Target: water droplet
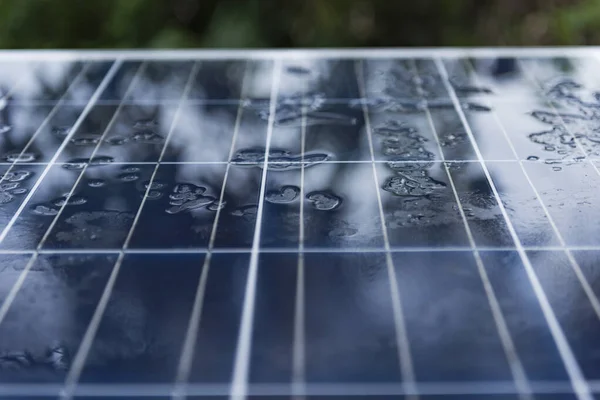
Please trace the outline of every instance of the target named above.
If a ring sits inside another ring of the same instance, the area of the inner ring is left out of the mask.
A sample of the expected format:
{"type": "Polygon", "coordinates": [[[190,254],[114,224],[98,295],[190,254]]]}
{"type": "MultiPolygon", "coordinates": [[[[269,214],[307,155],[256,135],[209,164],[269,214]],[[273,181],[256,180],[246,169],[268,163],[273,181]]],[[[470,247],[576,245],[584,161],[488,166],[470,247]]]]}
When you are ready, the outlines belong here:
{"type": "Polygon", "coordinates": [[[547,151],[552,152],[556,150],[557,149],[553,146],[548,145],[544,147],[544,150],[547,151]]]}
{"type": "Polygon", "coordinates": [[[14,196],[7,192],[0,190],[0,205],[6,204],[10,202],[14,199],[14,196]]]}
{"type": "Polygon", "coordinates": [[[308,167],[316,165],[326,161],[330,159],[330,155],[323,153],[312,153],[308,154],[305,154],[303,158],[301,156],[295,158],[302,162],[304,167],[308,167]]]}
{"type": "Polygon", "coordinates": [[[85,135],[79,137],[73,138],[69,141],[74,145],[79,146],[94,146],[98,144],[100,139],[98,136],[94,135],[85,135]]]}
{"type": "Polygon", "coordinates": [[[0,184],[0,190],[7,191],[11,191],[19,187],[20,185],[20,183],[16,182],[4,182],[0,184]]]}
{"type": "Polygon", "coordinates": [[[56,126],[52,127],[51,132],[52,134],[61,138],[67,137],[71,129],[71,127],[69,126],[56,126]]]}
{"type": "Polygon", "coordinates": [[[265,200],[271,203],[280,204],[290,203],[296,199],[300,193],[300,188],[291,185],[287,185],[278,190],[272,190],[267,192],[265,196],[265,200]]]}
{"type": "Polygon", "coordinates": [[[89,160],[87,159],[83,159],[77,158],[79,159],[73,159],[62,165],[63,168],[69,170],[80,170],[84,168],[89,160]]]}
{"type": "Polygon", "coordinates": [[[396,120],[389,120],[375,128],[374,132],[379,136],[383,136],[382,147],[382,153],[387,156],[393,156],[397,160],[432,160],[436,156],[431,152],[427,151],[423,145],[428,139],[418,134],[416,129],[396,120]]]}
{"type": "Polygon", "coordinates": [[[118,178],[122,181],[126,182],[130,182],[138,180],[140,177],[141,176],[137,173],[123,173],[118,176],[118,178]]]}
{"type": "Polygon", "coordinates": [[[89,161],[89,166],[97,166],[109,164],[114,162],[114,158],[113,158],[109,156],[96,156],[89,161]]]}
{"type": "Polygon", "coordinates": [[[70,196],[66,195],[68,196],[63,196],[52,201],[52,204],[57,207],[82,205],[86,203],[87,203],[87,198],[77,195],[72,195],[70,196]]]}
{"type": "Polygon", "coordinates": [[[271,159],[269,159],[268,169],[275,170],[284,170],[289,169],[293,167],[293,163],[290,159],[289,157],[274,157],[271,159]]]}
{"type": "MultiPolygon", "coordinates": [[[[354,125],[357,123],[357,119],[340,113],[325,112],[315,111],[303,113],[302,108],[293,108],[295,109],[283,110],[278,110],[278,113],[274,122],[275,125],[290,128],[306,126],[329,125],[354,125]]],[[[268,112],[266,112],[263,119],[268,119],[268,112]]]]}
{"type": "Polygon", "coordinates": [[[67,371],[69,368],[70,361],[68,356],[68,352],[66,348],[62,346],[56,346],[48,350],[46,357],[46,361],[54,370],[59,371],[67,371]]]}
{"type": "Polygon", "coordinates": [[[530,115],[541,122],[546,123],[552,125],[561,125],[561,121],[559,116],[556,114],[552,112],[544,111],[534,111],[530,113],[530,115]]]}
{"type": "Polygon", "coordinates": [[[175,214],[184,211],[194,209],[205,206],[211,203],[216,199],[212,196],[204,196],[206,188],[201,186],[197,186],[192,184],[177,184],[173,190],[173,193],[169,195],[170,203],[173,207],[167,209],[166,212],[170,214],[175,214]]]}
{"type": "Polygon", "coordinates": [[[32,212],[39,215],[48,216],[54,216],[58,214],[59,210],[45,204],[39,204],[35,205],[31,208],[32,212]]]}
{"type": "Polygon", "coordinates": [[[207,191],[206,187],[193,185],[194,184],[177,184],[173,189],[173,193],[170,197],[171,199],[176,200],[184,199],[189,199],[196,195],[201,195],[207,191]]]}
{"type": "Polygon", "coordinates": [[[393,97],[383,97],[381,98],[361,99],[355,100],[351,100],[349,104],[351,108],[363,108],[365,105],[370,112],[385,112],[408,113],[424,112],[428,107],[431,108],[434,104],[421,100],[399,100],[393,97]]]}
{"type": "Polygon", "coordinates": [[[373,129],[374,133],[380,135],[387,136],[401,134],[413,134],[418,131],[414,128],[409,126],[402,122],[398,122],[397,120],[388,120],[373,129]]]}
{"type": "Polygon", "coordinates": [[[561,171],[562,169],[562,167],[556,167],[556,166],[552,168],[554,172],[555,171],[561,171]]]}
{"type": "Polygon", "coordinates": [[[69,243],[69,246],[74,246],[78,248],[86,248],[92,246],[98,246],[97,241],[101,241],[101,245],[110,247],[119,246],[123,242],[134,217],[133,214],[110,210],[104,210],[102,211],[76,212],[57,225],[57,232],[55,236],[58,241],[69,243]]]}
{"type": "Polygon", "coordinates": [[[242,217],[247,220],[250,220],[255,218],[257,213],[258,207],[257,205],[244,205],[246,206],[239,207],[231,211],[231,215],[236,216],[242,217]]]}
{"type": "Polygon", "coordinates": [[[26,188],[17,188],[11,191],[13,192],[10,192],[16,195],[19,195],[24,194],[28,192],[28,189],[26,188]]]}
{"type": "Polygon", "coordinates": [[[554,82],[550,88],[546,92],[549,96],[561,98],[562,97],[571,96],[572,92],[583,87],[583,86],[569,78],[564,78],[560,77],[558,81],[554,82]]]}
{"type": "Polygon", "coordinates": [[[5,204],[13,200],[16,195],[21,195],[27,193],[28,189],[20,187],[21,183],[18,181],[4,180],[0,185],[0,204],[5,204]]]}
{"type": "Polygon", "coordinates": [[[487,106],[479,104],[473,103],[463,103],[462,105],[463,109],[470,111],[483,112],[487,112],[491,111],[491,108],[487,106]]]}
{"type": "Polygon", "coordinates": [[[132,135],[132,140],[139,143],[152,144],[164,144],[164,138],[150,130],[145,130],[137,132],[132,135]]]}
{"type": "Polygon", "coordinates": [[[548,165],[562,164],[563,162],[562,160],[558,159],[548,159],[543,162],[548,165]]]}
{"type": "Polygon", "coordinates": [[[33,358],[29,352],[25,351],[12,351],[0,355],[0,369],[17,370],[27,368],[33,366],[35,362],[33,358]]]}
{"type": "Polygon", "coordinates": [[[307,68],[300,66],[290,66],[286,67],[286,72],[291,74],[298,75],[307,75],[311,74],[311,71],[307,68]]]}
{"type": "MultiPolygon", "coordinates": [[[[232,159],[232,162],[241,163],[263,163],[266,152],[266,149],[262,148],[248,148],[250,149],[245,149],[238,151],[232,159]]],[[[272,151],[270,155],[272,155],[272,151]]]]}
{"type": "Polygon", "coordinates": [[[151,190],[147,192],[146,198],[149,200],[156,200],[162,198],[163,194],[163,192],[156,190],[151,190]]]}
{"type": "Polygon", "coordinates": [[[156,127],[158,124],[156,120],[154,119],[142,119],[134,122],[133,127],[136,129],[150,129],[156,127]]]}
{"type": "Polygon", "coordinates": [[[12,128],[12,127],[6,124],[1,124],[0,122],[0,134],[3,134],[9,132],[12,128]]]}
{"type": "Polygon", "coordinates": [[[382,188],[387,191],[397,196],[413,196],[411,197],[426,196],[432,194],[436,190],[442,189],[446,188],[446,184],[427,176],[418,179],[404,175],[400,175],[398,176],[394,176],[387,179],[382,188]]]}
{"type": "Polygon", "coordinates": [[[216,201],[210,204],[206,207],[209,211],[216,211],[224,208],[227,204],[228,203],[224,200],[220,202],[218,201],[216,201]]]}
{"type": "Polygon", "coordinates": [[[177,204],[167,209],[166,212],[170,214],[174,214],[179,213],[183,211],[194,209],[202,207],[214,202],[215,198],[211,196],[205,196],[201,195],[191,200],[189,200],[181,204],[177,204]]]}
{"type": "MultiPolygon", "coordinates": [[[[276,124],[283,120],[297,124],[301,122],[303,111],[308,117],[308,113],[319,110],[325,104],[325,95],[322,93],[313,93],[311,94],[297,94],[290,96],[284,96],[278,100],[276,110],[276,124]]],[[[267,99],[252,99],[244,102],[244,107],[251,108],[257,110],[257,115],[264,120],[268,120],[270,115],[270,101],[267,99]]]]}
{"type": "Polygon", "coordinates": [[[85,167],[89,162],[89,167],[105,165],[114,162],[114,158],[107,156],[98,156],[91,159],[85,158],[77,158],[70,160],[62,165],[63,168],[70,170],[80,170],[85,168],[85,167]]]}
{"type": "Polygon", "coordinates": [[[307,194],[306,198],[310,201],[315,209],[325,211],[333,210],[339,207],[342,202],[341,198],[331,193],[324,191],[315,191],[307,194]]]}
{"type": "Polygon", "coordinates": [[[140,172],[140,168],[139,167],[131,166],[125,166],[121,168],[122,171],[126,173],[135,173],[140,172]]]}
{"type": "Polygon", "coordinates": [[[23,170],[17,170],[9,172],[8,172],[3,175],[0,175],[0,179],[4,181],[13,182],[20,182],[25,180],[32,176],[32,172],[23,170]]]}
{"type": "MultiPolygon", "coordinates": [[[[325,103],[325,99],[326,97],[324,93],[311,93],[309,94],[297,94],[281,98],[278,103],[280,107],[303,107],[308,110],[315,111],[321,108],[325,103]]],[[[267,107],[271,104],[267,103],[266,105],[267,107]]]]}
{"type": "Polygon", "coordinates": [[[527,160],[531,161],[535,161],[539,160],[539,157],[537,156],[531,156],[527,157],[527,160]]]}
{"type": "Polygon", "coordinates": [[[461,131],[456,131],[452,132],[447,132],[441,135],[440,136],[440,145],[443,147],[452,147],[462,143],[466,141],[467,137],[466,133],[461,131]]]}
{"type": "Polygon", "coordinates": [[[34,160],[38,157],[33,153],[25,152],[21,153],[13,153],[5,156],[5,160],[8,162],[15,163],[26,163],[36,161],[34,160]]]}
{"type": "MultiPolygon", "coordinates": [[[[280,98],[277,104],[274,124],[279,126],[294,127],[322,125],[353,125],[357,123],[356,118],[340,113],[319,111],[322,107],[324,103],[325,97],[322,93],[309,94],[311,95],[301,94],[287,96],[280,98]]],[[[257,113],[260,118],[264,120],[268,120],[270,116],[270,103],[262,98],[261,100],[252,100],[245,103],[245,106],[257,109],[257,113]]]]}
{"type": "Polygon", "coordinates": [[[124,137],[118,136],[114,136],[105,140],[106,143],[112,146],[117,146],[122,145],[128,142],[128,139],[124,137]]]}
{"type": "MultiPolygon", "coordinates": [[[[391,169],[397,172],[405,175],[414,176],[419,176],[424,177],[428,176],[427,169],[435,165],[431,162],[408,162],[404,160],[396,160],[387,162],[387,166],[391,169]]],[[[453,163],[446,165],[450,168],[454,167],[458,164],[453,163]]]]}
{"type": "MultiPolygon", "coordinates": [[[[299,155],[293,155],[290,151],[279,149],[271,149],[269,153],[269,163],[268,168],[274,170],[279,170],[300,169],[302,166],[307,167],[313,166],[328,160],[330,156],[324,153],[313,153],[305,154],[304,159],[299,155]]],[[[264,164],[265,149],[257,148],[252,148],[239,151],[232,159],[232,163],[237,163],[241,166],[257,167],[262,168],[264,164]]]]}
{"type": "Polygon", "coordinates": [[[105,185],[105,181],[102,179],[90,179],[88,182],[88,186],[95,188],[104,186],[105,185]]]}
{"type": "Polygon", "coordinates": [[[164,182],[156,180],[153,180],[151,184],[150,181],[146,181],[142,182],[144,189],[159,190],[163,189],[167,186],[164,182]]]}

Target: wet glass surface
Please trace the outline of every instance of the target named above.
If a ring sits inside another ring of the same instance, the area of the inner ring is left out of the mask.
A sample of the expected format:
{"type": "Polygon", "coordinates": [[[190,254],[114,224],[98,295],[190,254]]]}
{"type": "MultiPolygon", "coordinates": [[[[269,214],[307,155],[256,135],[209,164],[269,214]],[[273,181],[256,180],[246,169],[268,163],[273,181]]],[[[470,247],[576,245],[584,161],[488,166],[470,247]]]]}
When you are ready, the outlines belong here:
{"type": "Polygon", "coordinates": [[[35,381],[55,394],[68,376],[84,389],[90,385],[131,384],[131,397],[157,383],[157,396],[170,396],[175,382],[189,382],[189,398],[226,397],[242,370],[250,397],[287,397],[304,386],[308,398],[357,395],[401,398],[414,383],[425,399],[454,398],[516,399],[529,384],[539,399],[569,399],[574,367],[588,380],[598,379],[600,315],[598,200],[600,185],[600,82],[595,72],[600,64],[594,57],[361,58],[333,59],[314,56],[281,59],[200,59],[100,61],[0,61],[0,380],[11,390],[35,381]],[[193,349],[182,358],[184,342],[193,349]]]}
{"type": "Polygon", "coordinates": [[[599,372],[597,368],[599,354],[599,346],[596,339],[600,330],[600,321],[584,291],[573,267],[564,253],[548,251],[539,251],[530,253],[533,266],[546,293],[549,301],[564,332],[566,338],[580,366],[585,377],[589,379],[597,379],[599,372]],[[573,304],[577,304],[575,313],[573,304]]]}
{"type": "Polygon", "coordinates": [[[169,255],[147,255],[129,255],[124,259],[109,302],[98,329],[97,336],[91,349],[81,379],[83,383],[102,382],[136,382],[159,383],[172,381],[176,373],[181,345],[186,333],[194,298],[204,259],[203,254],[169,255]],[[163,267],[168,263],[176,270],[168,270],[163,267]],[[122,323],[125,318],[127,324],[122,323]]]}
{"type": "Polygon", "coordinates": [[[114,255],[40,255],[27,270],[24,263],[10,262],[2,272],[4,281],[9,280],[21,285],[8,313],[4,316],[0,332],[2,350],[0,380],[5,383],[27,382],[34,383],[63,381],[69,368],[73,350],[78,347],[90,322],[116,259],[114,255]],[[25,273],[22,283],[18,280],[25,273]]]}
{"type": "Polygon", "coordinates": [[[348,253],[344,254],[306,254],[305,259],[305,318],[307,382],[329,382],[333,381],[348,382],[398,382],[401,378],[397,359],[398,349],[395,335],[391,295],[384,254],[379,253],[348,253]]]}
{"type": "Polygon", "coordinates": [[[447,381],[510,380],[510,372],[486,297],[472,254],[463,252],[445,253],[397,253],[393,254],[401,300],[404,304],[407,333],[413,352],[415,367],[415,373],[422,381],[447,381]]]}

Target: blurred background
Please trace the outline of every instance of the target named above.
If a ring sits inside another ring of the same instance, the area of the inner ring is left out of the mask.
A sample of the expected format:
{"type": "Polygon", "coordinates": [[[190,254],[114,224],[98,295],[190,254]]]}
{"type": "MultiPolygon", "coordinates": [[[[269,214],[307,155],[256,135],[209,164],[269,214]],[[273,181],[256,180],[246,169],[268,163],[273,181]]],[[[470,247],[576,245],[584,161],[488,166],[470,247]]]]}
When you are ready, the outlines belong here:
{"type": "Polygon", "coordinates": [[[285,47],[436,46],[556,45],[587,45],[600,43],[600,1],[594,0],[362,0],[0,0],[0,48],[120,48],[285,47]]]}

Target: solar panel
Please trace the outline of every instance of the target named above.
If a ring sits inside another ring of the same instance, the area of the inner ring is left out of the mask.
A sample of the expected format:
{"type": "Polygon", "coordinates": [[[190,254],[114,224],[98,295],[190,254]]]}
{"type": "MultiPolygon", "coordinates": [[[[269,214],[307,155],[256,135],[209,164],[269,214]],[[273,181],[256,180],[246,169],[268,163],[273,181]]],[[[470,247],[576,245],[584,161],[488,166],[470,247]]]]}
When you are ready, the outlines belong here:
{"type": "Polygon", "coordinates": [[[564,49],[316,51],[0,52],[0,398],[63,398],[320,399],[324,398],[439,399],[593,399],[600,390],[600,250],[598,234],[600,175],[600,49],[564,49]]]}

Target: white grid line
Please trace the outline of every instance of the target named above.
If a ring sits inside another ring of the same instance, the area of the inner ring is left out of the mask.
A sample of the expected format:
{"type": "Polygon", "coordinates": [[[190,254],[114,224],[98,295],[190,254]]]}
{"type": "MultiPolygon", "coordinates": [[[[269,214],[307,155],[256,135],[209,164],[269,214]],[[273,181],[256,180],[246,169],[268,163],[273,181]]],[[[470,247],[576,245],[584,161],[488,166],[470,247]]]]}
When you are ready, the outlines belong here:
{"type": "MultiPolygon", "coordinates": [[[[497,298],[478,249],[461,201],[448,165],[444,162],[444,169],[449,181],[458,210],[460,214],[476,264],[477,268],[490,308],[495,325],[516,387],[521,400],[532,400],[532,392],[529,381],[515,346],[497,298]]],[[[429,108],[426,108],[426,113],[429,125],[432,131],[438,150],[443,157],[444,155],[437,131],[431,114],[429,108]]],[[[414,70],[418,75],[418,70],[416,65],[414,65],[414,70]]]]}
{"type": "Polygon", "coordinates": [[[235,358],[230,400],[244,400],[247,396],[248,374],[251,351],[251,344],[253,325],[255,296],[258,270],[258,262],[265,192],[266,188],[267,168],[276,110],[281,71],[281,61],[276,59],[274,63],[273,76],[273,82],[270,96],[269,117],[266,140],[264,161],[255,228],[249,268],[247,279],[240,329],[235,358]]]}
{"type": "MultiPolygon", "coordinates": [[[[138,106],[177,105],[179,100],[163,99],[152,100],[132,99],[126,99],[125,101],[115,100],[98,100],[96,104],[99,106],[117,106],[120,104],[127,106],[138,106]]],[[[219,99],[188,99],[185,104],[191,106],[232,106],[258,99],[251,97],[240,98],[227,100],[219,99]]],[[[345,105],[351,108],[353,102],[364,100],[374,100],[379,98],[370,96],[366,98],[357,97],[337,98],[333,97],[323,99],[324,105],[345,105]]],[[[55,105],[58,100],[45,101],[43,100],[27,100],[11,99],[6,104],[18,107],[51,106],[55,105]]],[[[511,103],[522,104],[523,100],[523,96],[514,96],[510,94],[503,94],[503,97],[494,99],[495,104],[506,104],[511,103]]],[[[71,106],[85,106],[88,102],[84,100],[65,100],[64,105],[71,106]]],[[[472,102],[477,104],[481,102],[480,98],[474,99],[467,97],[460,97],[463,104],[472,102]]],[[[440,106],[439,102],[449,100],[445,98],[433,98],[426,101],[440,106]]],[[[409,102],[416,99],[413,97],[398,98],[398,100],[409,102]]],[[[450,108],[451,104],[446,104],[450,108]]]]}
{"type": "MultiPolygon", "coordinates": [[[[125,255],[123,249],[127,248],[141,214],[149,192],[152,188],[153,181],[155,177],[170,137],[175,129],[181,110],[181,101],[173,118],[173,119],[159,158],[151,177],[145,193],[126,238],[98,304],[95,310],[91,321],[87,328],[78,350],[74,357],[66,378],[64,390],[61,393],[61,399],[71,399],[84,367],[88,355],[90,351],[96,334],[109,301],[125,255]]],[[[185,88],[181,96],[182,99],[186,98],[189,92],[199,64],[194,62],[194,66],[190,72],[186,84],[185,88]]],[[[125,98],[136,81],[135,77],[124,96],[125,98]]],[[[138,68],[138,73],[143,70],[143,66],[147,64],[143,64],[138,68]]],[[[110,129],[107,126],[105,133],[110,129]]],[[[119,109],[115,111],[115,115],[118,113],[119,109]]],[[[136,78],[141,75],[136,74],[136,78]]]]}
{"type": "Polygon", "coordinates": [[[117,58],[131,60],[157,59],[156,60],[202,59],[202,61],[239,59],[250,60],[259,60],[276,58],[281,59],[313,58],[328,59],[344,59],[369,58],[373,59],[443,57],[455,58],[460,57],[500,57],[535,56],[542,57],[589,56],[600,52],[600,46],[572,46],[570,47],[500,47],[496,48],[466,47],[438,48],[431,47],[413,48],[387,48],[367,49],[363,48],[295,49],[278,50],[268,49],[226,49],[204,50],[185,49],[163,50],[146,50],[134,49],[112,50],[0,50],[0,58],[7,61],[24,59],[48,61],[65,60],[77,61],[88,60],[103,60],[117,58]]]}
{"type": "MultiPolygon", "coordinates": [[[[171,394],[173,399],[184,400],[186,396],[189,378],[193,364],[196,343],[200,326],[209,271],[210,271],[212,256],[222,208],[219,205],[216,212],[203,265],[196,292],[188,326],[182,347],[175,380],[176,386],[171,394]]],[[[237,111],[233,134],[228,156],[229,161],[233,158],[238,135],[244,110],[243,104],[239,103],[237,111]]],[[[219,198],[218,205],[223,204],[231,163],[227,163],[219,198]]],[[[247,63],[246,62],[242,85],[242,93],[245,92],[247,77],[249,72],[247,63]]]]}
{"type": "MultiPolygon", "coordinates": [[[[374,182],[379,214],[385,249],[386,263],[390,288],[391,298],[396,336],[396,343],[398,354],[398,359],[400,370],[404,384],[412,388],[416,381],[409,341],[404,319],[400,294],[397,282],[395,269],[391,255],[390,246],[385,217],[379,186],[376,165],[373,161],[375,160],[372,134],[370,122],[370,118],[367,106],[363,103],[363,113],[365,120],[365,129],[368,140],[374,182]]],[[[365,95],[364,70],[362,61],[356,62],[356,73],[359,89],[362,95],[365,95]]],[[[415,391],[409,400],[418,400],[418,393],[415,391]]]]}
{"type": "MultiPolygon", "coordinates": [[[[427,164],[452,163],[457,164],[462,163],[466,164],[473,163],[482,163],[478,160],[443,160],[415,160],[411,161],[401,160],[377,160],[373,161],[363,160],[351,160],[345,161],[327,160],[314,165],[333,165],[338,164],[342,165],[349,164],[386,164],[390,163],[411,165],[412,164],[427,164]]],[[[216,161],[162,161],[161,165],[225,165],[229,164],[239,168],[259,168],[262,164],[254,164],[238,162],[216,161]]],[[[572,160],[558,161],[550,159],[528,160],[524,159],[518,160],[486,159],[485,162],[502,163],[515,163],[519,161],[526,164],[539,164],[544,163],[550,165],[554,165],[569,164],[575,162],[572,160]]],[[[115,161],[106,165],[149,165],[154,166],[157,161],[115,161]]],[[[38,162],[18,163],[19,166],[61,166],[70,163],[67,161],[62,162],[48,163],[38,162]]],[[[297,161],[283,162],[272,161],[268,163],[269,166],[280,165],[290,165],[299,170],[301,163],[297,161]]],[[[13,165],[11,163],[4,163],[0,162],[0,167],[13,165]]],[[[600,158],[596,159],[589,158],[590,161],[600,162],[600,158]]]]}
{"type": "Polygon", "coordinates": [[[297,267],[296,288],[294,316],[294,324],[292,374],[292,381],[294,397],[295,400],[304,400],[304,396],[306,380],[305,325],[305,276],[304,243],[305,239],[304,224],[304,192],[305,170],[304,161],[307,124],[307,113],[305,107],[302,108],[301,129],[301,144],[300,191],[299,218],[298,263],[297,267]]]}
{"type": "MultiPolygon", "coordinates": [[[[587,279],[583,273],[579,264],[574,257],[571,251],[568,247],[556,224],[543,200],[521,161],[518,162],[522,172],[533,192],[543,210],[544,214],[548,220],[560,244],[563,248],[569,262],[576,275],[598,318],[600,319],[600,303],[589,283],[587,279]]],[[[500,128],[511,150],[518,160],[516,149],[513,144],[504,125],[494,110],[492,110],[492,116],[500,128]]],[[[473,71],[470,61],[466,60],[466,64],[472,73],[473,71]]],[[[473,74],[475,81],[478,82],[477,74],[473,74]]]]}
{"type": "MultiPolygon", "coordinates": [[[[302,395],[315,396],[353,396],[410,395],[418,393],[429,396],[484,395],[516,394],[513,381],[419,382],[415,391],[402,384],[382,382],[378,383],[361,382],[345,383],[334,382],[312,383],[307,385],[302,395]]],[[[173,384],[160,384],[118,383],[116,384],[79,384],[75,392],[76,397],[149,397],[166,396],[173,391],[173,384]]],[[[0,396],[57,396],[62,388],[60,384],[4,384],[0,386],[0,396]]],[[[230,384],[212,383],[201,383],[199,384],[190,384],[188,390],[191,395],[200,397],[225,396],[230,390],[230,384]]],[[[287,396],[291,394],[290,384],[268,383],[250,385],[248,390],[250,396],[287,396]]],[[[531,386],[535,394],[573,394],[570,381],[534,381],[531,386]]],[[[594,394],[600,393],[600,381],[591,379],[587,383],[594,394]]]]}
{"type": "MultiPolygon", "coordinates": [[[[361,247],[345,248],[305,248],[301,251],[291,248],[274,248],[261,248],[260,253],[270,254],[275,253],[300,254],[315,254],[346,253],[350,254],[361,253],[384,253],[386,248],[365,248],[361,247]]],[[[120,254],[120,249],[75,249],[53,249],[27,250],[10,250],[0,249],[0,255],[29,254],[37,253],[42,254],[120,254]]],[[[460,246],[458,247],[391,247],[389,251],[393,253],[418,253],[437,252],[441,253],[464,252],[471,252],[472,248],[468,246],[460,246]]],[[[208,248],[181,248],[161,249],[154,248],[150,249],[125,249],[124,254],[204,254],[209,252],[208,248]]],[[[548,251],[563,252],[567,250],[579,252],[589,251],[600,252],[600,246],[572,246],[568,247],[556,246],[522,246],[523,250],[530,252],[539,252],[548,251]]],[[[251,248],[224,248],[210,250],[211,253],[220,254],[232,254],[251,253],[251,248]]],[[[518,252],[518,247],[485,247],[477,246],[478,252],[518,252]]]]}
{"type": "Polygon", "coordinates": [[[71,363],[70,368],[65,379],[64,387],[60,393],[60,399],[71,399],[73,396],[73,392],[78,382],[94,339],[97,329],[101,322],[104,312],[109,302],[111,293],[119,273],[121,263],[124,257],[124,253],[120,253],[112,269],[111,273],[89,324],[87,328],[77,351],[71,363]]]}
{"type": "Polygon", "coordinates": [[[583,374],[571,349],[560,324],[557,319],[547,298],[543,288],[523,247],[510,220],[483,158],[459,101],[453,88],[450,84],[448,74],[443,64],[439,58],[435,58],[435,62],[440,73],[444,84],[453,101],[456,110],[471,142],[474,150],[481,161],[484,173],[498,203],[499,207],[524,266],[530,282],[540,305],[543,313],[559,352],[573,385],[574,390],[577,394],[578,400],[593,400],[583,374]]]}

